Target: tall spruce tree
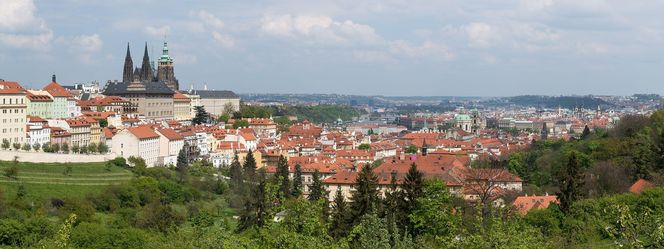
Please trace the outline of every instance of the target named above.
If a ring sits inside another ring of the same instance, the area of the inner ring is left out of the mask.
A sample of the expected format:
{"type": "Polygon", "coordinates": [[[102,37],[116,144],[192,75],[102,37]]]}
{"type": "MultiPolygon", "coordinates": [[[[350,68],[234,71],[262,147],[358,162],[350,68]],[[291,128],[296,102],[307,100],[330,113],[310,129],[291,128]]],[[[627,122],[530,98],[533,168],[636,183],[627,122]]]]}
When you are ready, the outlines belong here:
{"type": "Polygon", "coordinates": [[[243,175],[245,180],[247,180],[252,181],[254,178],[256,174],[256,167],[257,169],[255,158],[254,158],[252,150],[248,150],[243,166],[243,175]]]}
{"type": "Polygon", "coordinates": [[[564,164],[558,175],[558,186],[560,190],[557,194],[560,204],[560,208],[563,213],[568,213],[571,206],[574,202],[581,198],[581,189],[584,183],[584,177],[581,160],[578,152],[573,150],[568,155],[566,164],[564,164]]]}
{"type": "Polygon", "coordinates": [[[340,186],[337,190],[332,208],[332,219],[329,230],[329,234],[334,238],[340,238],[346,236],[349,230],[348,221],[348,215],[347,204],[344,196],[342,192],[340,186]]]}
{"type": "Polygon", "coordinates": [[[586,125],[583,130],[581,135],[581,139],[588,139],[591,133],[589,127],[586,125]]]}
{"type": "Polygon", "coordinates": [[[181,149],[178,154],[176,164],[176,169],[179,175],[180,182],[184,181],[184,175],[185,175],[188,164],[188,160],[187,155],[184,149],[181,149]]]}
{"type": "Polygon", "coordinates": [[[239,159],[237,153],[236,153],[232,162],[230,165],[229,173],[230,181],[230,188],[234,190],[236,190],[241,189],[242,183],[243,185],[243,176],[242,167],[239,161],[239,159]]]}
{"type": "Polygon", "coordinates": [[[359,221],[366,214],[375,211],[379,201],[378,190],[378,177],[370,167],[364,166],[358,175],[355,184],[355,190],[353,190],[351,207],[352,213],[352,221],[359,221]]]}
{"type": "Polygon", "coordinates": [[[280,192],[281,197],[286,198],[290,197],[291,193],[290,187],[289,170],[288,162],[286,158],[282,155],[281,157],[280,155],[278,162],[275,176],[279,177],[281,181],[279,192],[280,192]]]}
{"type": "MultiPolygon", "coordinates": [[[[396,222],[400,214],[400,207],[402,200],[403,195],[399,188],[397,183],[398,179],[397,172],[393,171],[391,174],[390,185],[388,190],[385,194],[385,198],[383,201],[382,210],[382,214],[385,218],[389,224],[396,222]]],[[[389,226],[388,229],[392,229],[389,226]]]]}
{"type": "Polygon", "coordinates": [[[401,227],[403,227],[412,233],[414,231],[408,215],[417,208],[417,198],[421,197],[422,193],[423,179],[423,173],[417,169],[417,165],[414,163],[412,163],[409,170],[404,178],[403,183],[401,187],[401,195],[402,195],[399,199],[401,203],[399,205],[399,214],[395,216],[400,220],[396,221],[401,227]]]}
{"type": "Polygon", "coordinates": [[[261,227],[266,224],[268,217],[268,212],[270,203],[267,200],[267,191],[268,193],[267,185],[268,183],[264,172],[262,169],[256,176],[257,184],[249,184],[250,192],[249,190],[249,195],[245,200],[244,206],[241,212],[237,228],[238,231],[243,231],[254,226],[261,227]]]}
{"type": "Polygon", "coordinates": [[[313,181],[309,189],[309,194],[308,199],[311,201],[316,201],[320,199],[320,198],[324,198],[325,191],[320,176],[319,171],[316,169],[312,175],[313,181]]]}
{"type": "Polygon", "coordinates": [[[292,186],[292,196],[296,197],[296,198],[301,196],[302,194],[303,181],[302,178],[302,168],[301,166],[298,162],[295,166],[295,173],[292,186]]]}

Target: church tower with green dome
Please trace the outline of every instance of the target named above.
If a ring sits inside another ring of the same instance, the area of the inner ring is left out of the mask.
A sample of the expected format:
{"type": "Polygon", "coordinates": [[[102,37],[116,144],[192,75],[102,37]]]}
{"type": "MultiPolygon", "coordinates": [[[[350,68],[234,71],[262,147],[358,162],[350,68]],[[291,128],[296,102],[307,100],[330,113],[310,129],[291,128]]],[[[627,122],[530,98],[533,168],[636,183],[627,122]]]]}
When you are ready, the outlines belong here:
{"type": "Polygon", "coordinates": [[[179,83],[174,74],[173,59],[169,56],[169,52],[167,42],[164,42],[164,44],[161,57],[158,59],[157,74],[157,81],[161,81],[165,83],[171,90],[175,91],[179,90],[179,83]]]}

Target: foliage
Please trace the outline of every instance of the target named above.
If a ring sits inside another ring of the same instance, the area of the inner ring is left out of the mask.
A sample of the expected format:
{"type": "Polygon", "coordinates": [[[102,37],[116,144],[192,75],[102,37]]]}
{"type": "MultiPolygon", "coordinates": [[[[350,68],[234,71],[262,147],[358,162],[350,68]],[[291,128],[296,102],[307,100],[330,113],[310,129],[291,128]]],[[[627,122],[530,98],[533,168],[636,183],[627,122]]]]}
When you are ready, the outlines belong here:
{"type": "Polygon", "coordinates": [[[303,189],[302,166],[298,163],[296,163],[295,168],[295,172],[294,174],[292,187],[292,191],[291,195],[296,198],[300,197],[302,195],[303,189]]]}
{"type": "Polygon", "coordinates": [[[195,115],[193,119],[192,118],[192,123],[196,125],[202,124],[204,123],[208,123],[209,119],[209,113],[205,110],[204,106],[196,106],[194,107],[195,115]]]}
{"type": "Polygon", "coordinates": [[[418,152],[418,148],[414,145],[408,145],[410,146],[406,147],[404,151],[409,154],[416,154],[418,152]]]}
{"type": "Polygon", "coordinates": [[[439,179],[424,181],[421,196],[416,199],[417,205],[409,216],[415,230],[415,234],[431,236],[435,240],[442,244],[452,239],[453,236],[457,234],[460,221],[459,217],[453,214],[454,208],[451,195],[444,182],[439,179]]]}
{"type": "Polygon", "coordinates": [[[371,148],[370,144],[366,144],[367,143],[363,144],[360,144],[358,147],[359,150],[370,150],[371,148]]]}
{"type": "Polygon", "coordinates": [[[249,127],[249,122],[246,120],[235,120],[235,122],[233,124],[233,128],[236,129],[242,128],[249,127]]]}
{"type": "Polygon", "coordinates": [[[320,199],[321,198],[326,198],[325,191],[325,189],[322,183],[322,180],[320,176],[320,172],[316,168],[312,175],[312,183],[309,188],[309,192],[308,199],[311,201],[316,201],[320,199]]]}
{"type": "Polygon", "coordinates": [[[378,177],[370,167],[363,167],[356,179],[355,188],[352,192],[352,202],[351,204],[352,220],[357,221],[366,214],[376,211],[379,200],[377,186],[378,188],[378,177]]]}

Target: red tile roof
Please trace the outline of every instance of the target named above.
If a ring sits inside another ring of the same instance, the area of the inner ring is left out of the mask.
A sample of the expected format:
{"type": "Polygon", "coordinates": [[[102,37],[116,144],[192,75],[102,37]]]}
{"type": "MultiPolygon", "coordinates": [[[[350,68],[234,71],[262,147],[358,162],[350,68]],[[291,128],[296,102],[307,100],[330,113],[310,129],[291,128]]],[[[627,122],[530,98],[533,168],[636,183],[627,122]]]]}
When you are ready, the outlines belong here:
{"type": "Polygon", "coordinates": [[[25,90],[16,82],[4,81],[0,81],[0,94],[20,94],[25,92],[25,90]]]}
{"type": "Polygon", "coordinates": [[[65,97],[69,98],[72,97],[71,93],[63,87],[57,83],[55,82],[51,82],[42,89],[46,91],[50,94],[55,97],[65,97]]]}
{"type": "Polygon", "coordinates": [[[181,135],[174,130],[169,128],[166,128],[162,129],[158,129],[157,131],[169,140],[171,141],[176,140],[181,140],[183,139],[182,135],[181,135]]]}
{"type": "Polygon", "coordinates": [[[629,189],[629,191],[633,193],[640,193],[647,189],[655,187],[656,186],[652,183],[648,181],[643,179],[638,179],[629,189]]]}
{"type": "Polygon", "coordinates": [[[158,138],[159,136],[158,134],[148,127],[144,126],[140,126],[136,127],[131,127],[127,128],[128,131],[141,140],[144,139],[154,138],[158,138]]]}
{"type": "Polygon", "coordinates": [[[528,213],[532,209],[546,209],[552,203],[559,203],[557,196],[553,195],[547,195],[543,196],[520,196],[515,199],[512,205],[520,212],[518,213],[524,214],[528,213]]]}

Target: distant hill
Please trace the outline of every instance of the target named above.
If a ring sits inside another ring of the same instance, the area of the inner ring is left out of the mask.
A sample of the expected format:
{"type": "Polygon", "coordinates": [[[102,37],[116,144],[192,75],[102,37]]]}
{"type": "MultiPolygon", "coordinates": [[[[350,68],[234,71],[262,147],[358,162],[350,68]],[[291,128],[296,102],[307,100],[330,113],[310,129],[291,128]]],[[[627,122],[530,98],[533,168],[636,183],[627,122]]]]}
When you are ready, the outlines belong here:
{"type": "Polygon", "coordinates": [[[505,104],[511,104],[523,106],[542,108],[556,108],[560,107],[565,108],[576,108],[574,107],[595,108],[598,106],[607,107],[614,106],[610,103],[598,98],[590,96],[551,96],[529,95],[524,95],[522,96],[516,96],[503,98],[505,104]]]}

